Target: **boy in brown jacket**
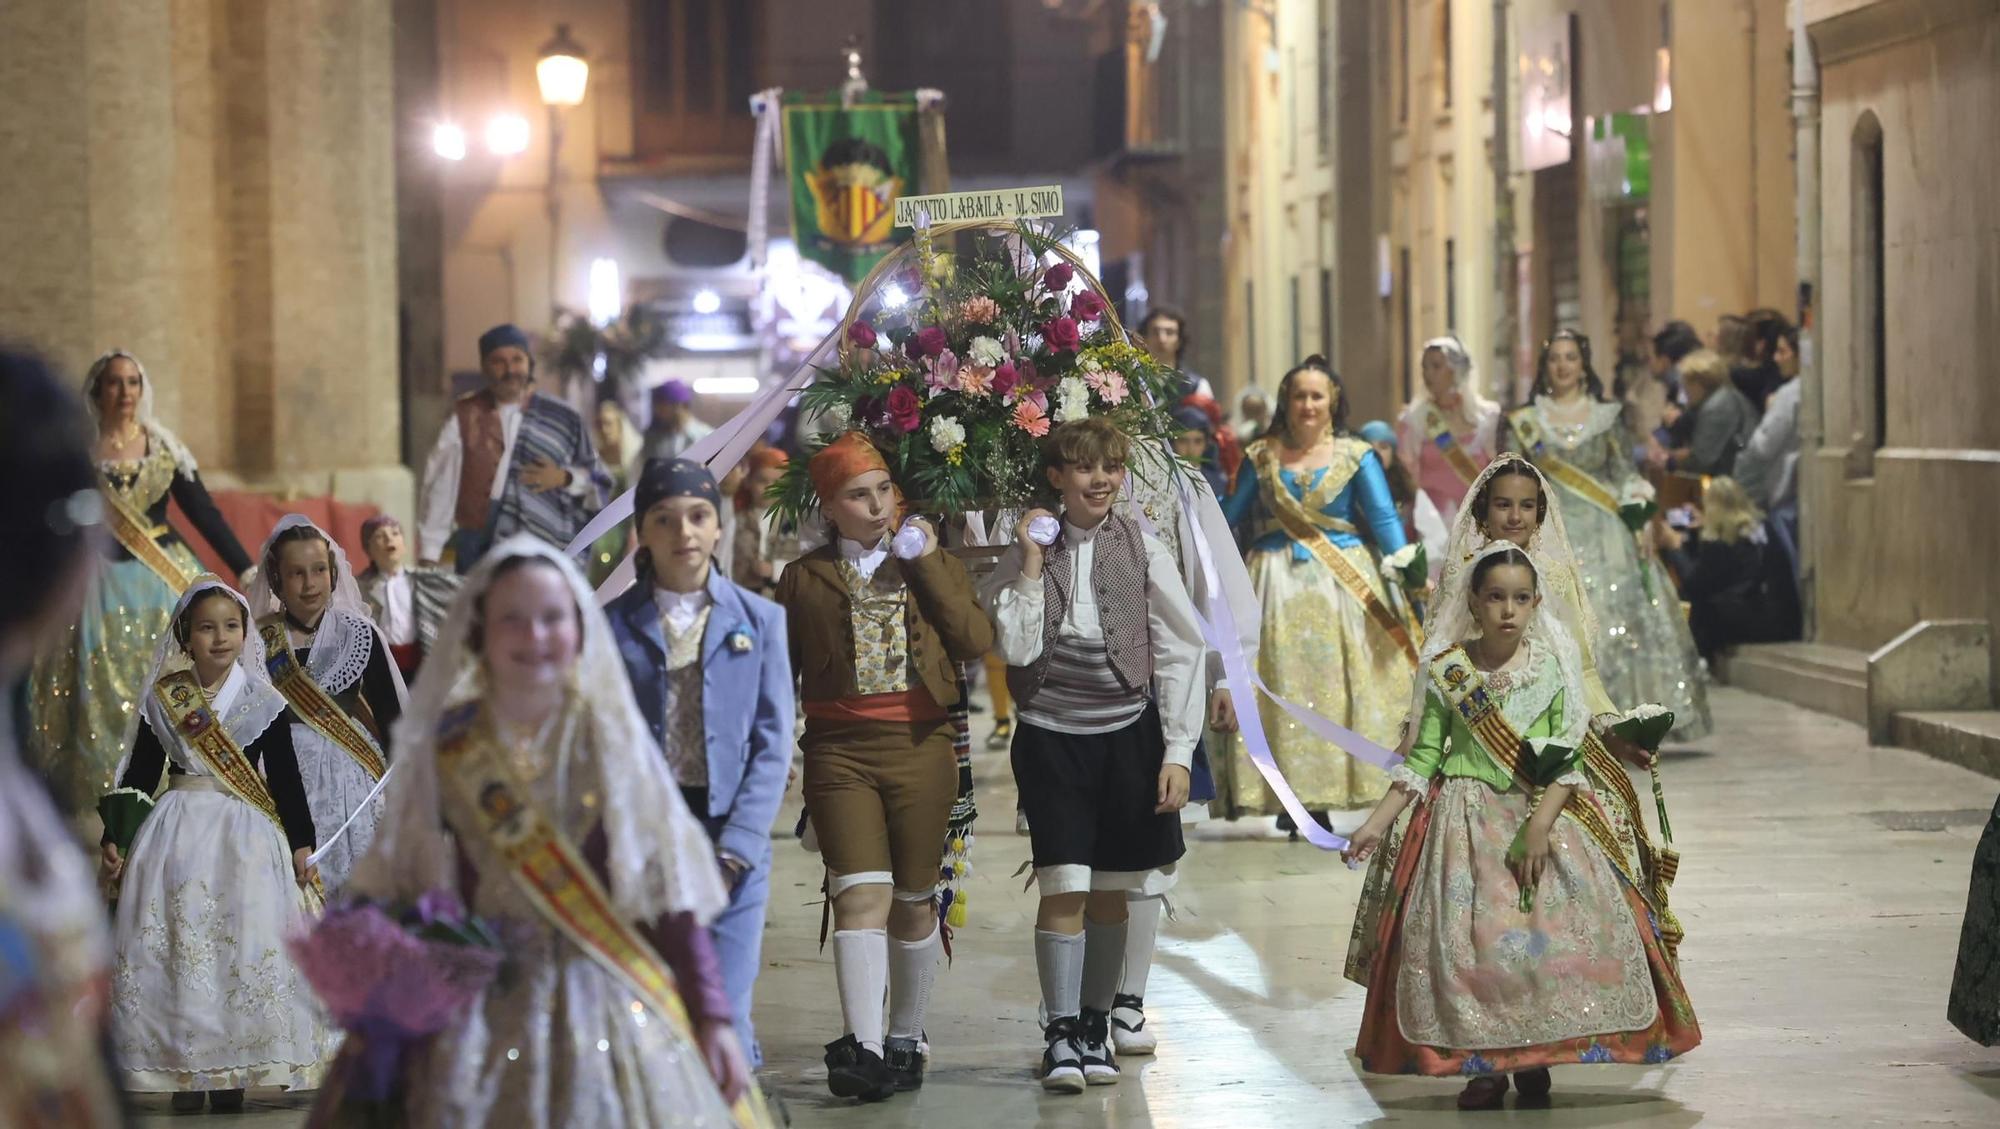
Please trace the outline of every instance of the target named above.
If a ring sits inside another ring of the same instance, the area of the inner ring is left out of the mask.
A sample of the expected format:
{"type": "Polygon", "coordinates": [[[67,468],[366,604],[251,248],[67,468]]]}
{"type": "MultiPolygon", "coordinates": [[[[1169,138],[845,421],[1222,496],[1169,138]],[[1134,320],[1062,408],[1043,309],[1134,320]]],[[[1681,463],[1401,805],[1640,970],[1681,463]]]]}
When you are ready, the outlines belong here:
{"type": "Polygon", "coordinates": [[[837,539],[797,560],[781,574],[774,599],[786,609],[791,659],[804,703],[804,795],[825,861],[834,922],[834,956],[846,1034],[826,1047],[829,1089],[837,1096],[876,1100],[922,1085],[923,1016],[942,946],[934,900],[940,853],[958,782],[948,710],[958,699],[957,664],[980,659],[993,645],[993,630],[962,563],[940,551],[934,528],[920,520],[925,546],[915,559],[900,560],[889,549],[901,501],[881,453],[860,433],[846,433],[814,456],[807,470],[837,539]],[[886,1039],[882,1011],[885,990],[891,1002],[886,1039]]]}

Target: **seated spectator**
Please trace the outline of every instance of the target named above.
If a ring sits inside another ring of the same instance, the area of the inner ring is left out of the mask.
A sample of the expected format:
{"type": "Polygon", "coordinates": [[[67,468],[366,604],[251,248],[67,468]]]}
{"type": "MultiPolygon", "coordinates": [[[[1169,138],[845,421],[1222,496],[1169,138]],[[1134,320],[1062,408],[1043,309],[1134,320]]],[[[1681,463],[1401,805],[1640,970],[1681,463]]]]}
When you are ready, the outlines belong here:
{"type": "Polygon", "coordinates": [[[1766,410],[1769,398],[1797,370],[1797,329],[1778,311],[1765,309],[1752,312],[1749,323],[1749,347],[1745,362],[1730,369],[1732,381],[1760,413],[1766,410]]]}
{"type": "Polygon", "coordinates": [[[1758,412],[1731,381],[1728,366],[1719,354],[1702,348],[1686,355],[1678,366],[1689,402],[1688,415],[1694,420],[1686,443],[1670,451],[1670,468],[1700,475],[1728,475],[1758,424],[1758,412]]]}
{"type": "Polygon", "coordinates": [[[1690,627],[1700,654],[1712,663],[1722,649],[1741,644],[1794,640],[1800,637],[1801,621],[1797,589],[1787,557],[1767,535],[1763,514],[1734,479],[1719,476],[1709,482],[1690,548],[1679,560],[1682,598],[1691,605],[1690,627]]]}

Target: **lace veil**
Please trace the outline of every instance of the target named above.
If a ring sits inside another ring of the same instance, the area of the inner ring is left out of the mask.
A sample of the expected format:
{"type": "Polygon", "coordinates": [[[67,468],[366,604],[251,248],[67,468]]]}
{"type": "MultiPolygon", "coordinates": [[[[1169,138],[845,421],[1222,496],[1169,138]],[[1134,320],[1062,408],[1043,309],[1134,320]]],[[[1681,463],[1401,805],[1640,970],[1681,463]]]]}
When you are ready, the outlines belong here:
{"type": "Polygon", "coordinates": [[[470,638],[477,605],[503,561],[530,556],[558,569],[573,594],[581,623],[580,651],[573,677],[577,723],[561,732],[553,773],[561,781],[573,757],[596,757],[603,782],[601,816],[607,839],[611,899],[624,917],[649,921],[667,912],[691,912],[705,925],[727,904],[727,894],[705,830],[688,809],[635,702],[606,619],[588,583],[561,549],[524,534],[496,544],[467,576],[417,680],[409,708],[396,727],[397,773],[387,792],[387,810],[368,855],[357,866],[349,887],[378,899],[411,900],[432,889],[456,889],[455,856],[445,836],[436,753],[438,727],[449,709],[483,699],[483,680],[470,638]]]}
{"type": "Polygon", "coordinates": [[[112,361],[121,357],[131,361],[138,370],[141,378],[141,400],[136,418],[156,447],[172,453],[178,472],[191,480],[197,472],[197,464],[191,452],[170,429],[156,419],[152,379],[139,359],[123,349],[114,349],[99,356],[88,369],[85,384],[85,400],[94,423],[101,419],[95,393],[102,375],[112,361]]]}
{"type": "MultiPolygon", "coordinates": [[[[254,562],[254,576],[248,592],[253,616],[259,619],[283,608],[266,565],[273,545],[284,531],[302,526],[313,529],[328,546],[336,575],[328,604],[315,631],[306,664],[308,672],[327,691],[338,694],[354,684],[364,672],[370,654],[369,641],[387,658],[389,645],[373,621],[348,558],[336,539],[306,517],[295,513],[281,518],[259,549],[254,562]]],[[[387,663],[399,697],[407,701],[408,694],[394,661],[387,663]]]]}
{"type": "Polygon", "coordinates": [[[1476,479],[1454,521],[1449,547],[1426,617],[1420,667],[1414,684],[1409,722],[1412,732],[1422,713],[1430,660],[1476,632],[1469,606],[1470,575],[1481,556],[1509,546],[1509,542],[1488,539],[1474,510],[1480,491],[1505,467],[1522,466],[1535,476],[1549,502],[1549,510],[1525,548],[1534,565],[1543,599],[1537,625],[1548,625],[1549,644],[1556,647],[1558,660],[1565,664],[1565,682],[1574,674],[1576,693],[1569,699],[1583,706],[1570,712],[1585,719],[1598,709],[1588,688],[1596,673],[1589,649],[1597,631],[1555,495],[1538,468],[1517,454],[1499,455],[1476,479]]]}
{"type": "Polygon", "coordinates": [[[112,779],[121,781],[128,768],[141,719],[151,727],[171,758],[184,761],[176,730],[152,690],[158,681],[169,674],[192,668],[192,662],[175,637],[174,626],[188,607],[203,595],[217,591],[224,592],[244,608],[246,617],[244,646],[224,684],[213,700],[218,717],[239,746],[246,746],[257,738],[286,710],[286,702],[269,681],[262,644],[249,617],[249,605],[242,595],[217,576],[206,574],[197,578],[178,600],[155,650],[145,679],[140,685],[141,700],[132,711],[123,738],[124,755],[112,779]]]}

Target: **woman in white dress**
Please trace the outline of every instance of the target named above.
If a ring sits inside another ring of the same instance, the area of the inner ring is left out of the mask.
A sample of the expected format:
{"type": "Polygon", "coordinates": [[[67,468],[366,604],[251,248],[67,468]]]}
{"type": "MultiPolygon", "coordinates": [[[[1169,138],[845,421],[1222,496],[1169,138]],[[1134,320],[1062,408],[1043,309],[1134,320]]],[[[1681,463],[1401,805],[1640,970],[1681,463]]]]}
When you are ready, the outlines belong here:
{"type": "Polygon", "coordinates": [[[248,594],[273,683],[292,710],[291,734],[322,854],[319,862],[326,887],[338,890],[372,842],[382,803],[365,803],[387,769],[391,730],[404,709],[405,689],[386,640],[372,620],[344,551],[327,533],[301,514],[281,518],[258,554],[259,573],[248,594]]]}
{"type": "Polygon", "coordinates": [[[200,1110],[204,1091],[217,1111],[241,1107],[246,1086],[315,1087],[337,1042],[285,949],[285,939],[302,928],[318,904],[316,872],[309,863],[314,831],[291,740],[284,699],[271,687],[243,597],[214,576],[203,576],[181,596],[155,656],[131,753],[117,775],[122,787],[153,795],[164,778],[167,791],[140,827],[126,859],[108,836],[101,850],[107,878],[121,882],[115,920],[116,965],[112,983],[113,1045],[126,1091],[173,1093],[176,1111],[200,1110]]]}
{"type": "MultiPolygon", "coordinates": [[[[705,926],[728,902],[720,870],[703,826],[690,813],[636,705],[607,622],[583,577],[558,548],[518,535],[493,547],[470,573],[425,667],[398,733],[399,766],[375,845],[348,883],[348,894],[398,904],[447,891],[495,930],[505,947],[505,964],[460,1019],[401,1056],[397,1099],[406,1127],[589,1129],[602,1126],[768,1125],[750,1078],[705,926]]],[[[344,1057],[313,1115],[315,1126],[354,1121],[344,1057]]]]}

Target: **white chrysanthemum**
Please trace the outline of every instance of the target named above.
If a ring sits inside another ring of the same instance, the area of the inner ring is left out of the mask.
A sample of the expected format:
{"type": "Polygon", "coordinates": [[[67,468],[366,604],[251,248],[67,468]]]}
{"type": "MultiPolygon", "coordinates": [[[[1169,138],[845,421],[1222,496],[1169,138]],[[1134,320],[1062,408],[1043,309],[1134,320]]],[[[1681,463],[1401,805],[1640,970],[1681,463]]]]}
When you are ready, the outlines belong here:
{"type": "Polygon", "coordinates": [[[946,453],[964,444],[966,440],[966,432],[961,423],[954,417],[938,417],[933,420],[930,426],[930,442],[934,449],[941,453],[946,453]]]}
{"type": "Polygon", "coordinates": [[[1067,403],[1074,401],[1088,406],[1090,391],[1088,384],[1081,378],[1073,375],[1062,379],[1057,386],[1057,394],[1060,401],[1067,403]]]}
{"type": "Polygon", "coordinates": [[[1052,417],[1056,423],[1068,423],[1086,418],[1089,414],[1087,402],[1074,400],[1067,398],[1062,398],[1057,405],[1052,417]]]}
{"type": "Polygon", "coordinates": [[[851,407],[844,403],[834,403],[826,409],[826,415],[836,427],[844,427],[850,422],[852,414],[851,407]]]}
{"type": "Polygon", "coordinates": [[[968,348],[967,355],[973,364],[991,368],[998,366],[1006,360],[1005,350],[999,341],[991,337],[979,336],[973,338],[968,348]]]}

